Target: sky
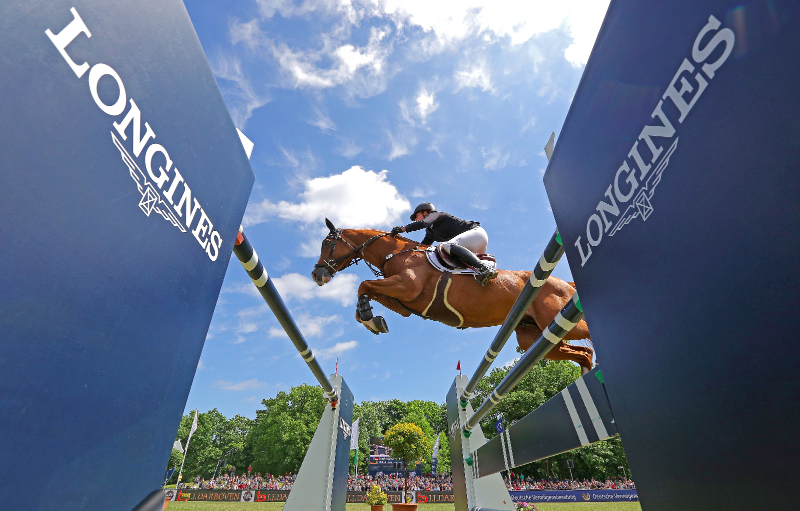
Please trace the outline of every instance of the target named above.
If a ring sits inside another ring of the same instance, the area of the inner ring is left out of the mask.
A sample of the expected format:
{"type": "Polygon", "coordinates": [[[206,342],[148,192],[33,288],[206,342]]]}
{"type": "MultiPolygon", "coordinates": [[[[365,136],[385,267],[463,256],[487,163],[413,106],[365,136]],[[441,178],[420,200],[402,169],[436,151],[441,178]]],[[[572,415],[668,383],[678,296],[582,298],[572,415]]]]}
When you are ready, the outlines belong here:
{"type": "MultiPolygon", "coordinates": [[[[404,318],[374,302],[374,312],[387,320],[390,332],[376,337],[354,319],[358,283],[375,278],[364,264],[347,269],[321,288],[309,278],[326,234],[325,217],[338,227],[390,229],[407,223],[410,212],[419,202],[432,202],[438,210],[481,223],[489,235],[489,249],[503,269],[532,270],[556,227],[542,181],[547,162],[543,149],[552,131],[559,133],[608,6],[608,0],[521,1],[439,0],[185,0],[186,6],[236,126],[254,143],[251,161],[256,179],[243,222],[245,231],[324,370],[333,374],[336,361],[357,402],[393,399],[443,402],[461,360],[463,373],[471,376],[499,327],[461,330],[416,317],[404,318]]],[[[316,382],[234,255],[229,265],[185,410],[217,408],[222,414],[254,417],[263,400],[302,383],[316,382]]],[[[517,356],[513,335],[494,365],[510,364],[517,356]]],[[[553,275],[570,281],[569,265],[564,257],[553,275]]],[[[408,236],[421,242],[424,230],[408,236]]]]}

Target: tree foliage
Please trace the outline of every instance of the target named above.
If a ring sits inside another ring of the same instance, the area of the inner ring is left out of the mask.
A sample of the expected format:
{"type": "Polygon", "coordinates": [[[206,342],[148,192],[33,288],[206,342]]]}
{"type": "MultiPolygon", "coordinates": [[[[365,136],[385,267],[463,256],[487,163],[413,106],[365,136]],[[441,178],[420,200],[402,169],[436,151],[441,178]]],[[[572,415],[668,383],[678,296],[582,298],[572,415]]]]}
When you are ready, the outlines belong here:
{"type": "MultiPolygon", "coordinates": [[[[198,427],[191,439],[186,456],[183,481],[189,481],[195,477],[210,478],[219,460],[225,460],[241,475],[251,464],[255,472],[281,475],[298,472],[327,402],[320,387],[304,384],[262,401],[264,409],[257,410],[255,421],[239,415],[229,419],[215,409],[199,414],[198,427]]],[[[424,437],[428,448],[414,460],[420,459],[426,472],[431,470],[432,455],[431,447],[439,436],[438,473],[450,471],[450,458],[445,404],[419,400],[405,402],[394,399],[385,401],[365,401],[354,404],[353,420],[359,420],[358,471],[366,474],[368,467],[370,437],[379,437],[396,425],[402,423],[414,424],[424,437]]],[[[507,427],[557,394],[580,376],[580,369],[572,363],[543,360],[518,384],[484,420],[480,426],[489,440],[497,434],[493,426],[501,414],[507,427]]],[[[518,474],[539,478],[554,477],[570,477],[565,460],[574,461],[573,476],[577,478],[604,478],[621,475],[628,467],[620,439],[614,438],[546,459],[514,470],[518,474]]],[[[475,409],[480,405],[509,371],[508,367],[495,369],[478,384],[472,404],[475,409]]],[[[193,412],[182,418],[177,437],[185,446],[193,418],[193,412]]],[[[181,465],[172,458],[169,467],[181,465]]]]}
{"type": "Polygon", "coordinates": [[[288,392],[279,392],[275,398],[261,400],[266,409],[257,411],[257,418],[247,438],[251,448],[253,471],[280,475],[298,472],[327,403],[321,387],[304,384],[293,388],[288,392]]]}
{"type": "MultiPolygon", "coordinates": [[[[392,449],[393,458],[402,460],[407,470],[409,464],[417,460],[424,459],[429,453],[432,446],[425,432],[418,425],[411,423],[404,422],[396,424],[386,431],[384,438],[384,444],[392,449]]],[[[408,474],[406,474],[404,487],[407,492],[408,484],[408,474]]]]}

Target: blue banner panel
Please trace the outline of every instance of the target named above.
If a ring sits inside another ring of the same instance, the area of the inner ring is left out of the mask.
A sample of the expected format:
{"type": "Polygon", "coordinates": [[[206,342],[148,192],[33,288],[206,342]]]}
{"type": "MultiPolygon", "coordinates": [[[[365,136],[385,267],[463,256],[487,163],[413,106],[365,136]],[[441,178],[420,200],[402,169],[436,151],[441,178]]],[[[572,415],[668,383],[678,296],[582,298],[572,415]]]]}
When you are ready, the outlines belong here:
{"type": "Polygon", "coordinates": [[[636,489],[613,489],[611,490],[592,490],[548,491],[510,491],[511,498],[515,502],[529,502],[533,503],[542,502],[621,502],[639,501],[636,489]]]}
{"type": "Polygon", "coordinates": [[[796,425],[800,422],[799,315],[800,183],[800,66],[796,65],[800,49],[800,2],[780,0],[675,0],[668,2],[613,0],[561,132],[544,181],[600,361],[610,403],[643,504],[648,510],[783,509],[797,508],[795,490],[800,472],[796,425]],[[769,474],[756,492],[742,494],[735,489],[751,486],[753,474],[769,474]]]}
{"type": "Polygon", "coordinates": [[[152,491],[159,489],[254,177],[237,134],[183,4],[176,0],[152,0],[101,2],[84,0],[6,0],[0,4],[0,39],[3,49],[0,77],[0,226],[0,443],[2,450],[0,506],[4,509],[55,510],[131,510],[152,491]],[[35,492],[19,491],[32,483],[44,486],[35,492]]]}

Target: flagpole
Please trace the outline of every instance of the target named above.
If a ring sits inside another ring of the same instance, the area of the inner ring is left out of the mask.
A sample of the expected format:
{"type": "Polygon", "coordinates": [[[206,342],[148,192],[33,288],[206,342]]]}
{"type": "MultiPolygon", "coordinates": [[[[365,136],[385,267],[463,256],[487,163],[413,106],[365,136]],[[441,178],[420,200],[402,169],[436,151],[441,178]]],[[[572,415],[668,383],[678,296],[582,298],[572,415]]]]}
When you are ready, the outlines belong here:
{"type": "Polygon", "coordinates": [[[184,450],[184,454],[179,472],[178,477],[176,484],[176,489],[178,489],[178,486],[181,481],[182,470],[188,453],[189,444],[193,433],[195,431],[197,422],[198,410],[195,410],[195,416],[190,433],[187,439],[187,444],[184,450]]]}

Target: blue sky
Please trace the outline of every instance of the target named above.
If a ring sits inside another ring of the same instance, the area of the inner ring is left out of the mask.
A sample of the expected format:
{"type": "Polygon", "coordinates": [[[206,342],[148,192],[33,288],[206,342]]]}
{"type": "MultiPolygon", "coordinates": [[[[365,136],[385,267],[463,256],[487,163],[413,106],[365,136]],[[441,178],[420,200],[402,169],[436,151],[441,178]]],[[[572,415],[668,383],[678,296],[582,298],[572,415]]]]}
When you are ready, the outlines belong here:
{"type": "MultiPolygon", "coordinates": [[[[376,337],[353,319],[358,282],[374,278],[363,264],[337,275],[330,284],[319,288],[309,279],[326,231],[325,216],[338,227],[388,229],[408,222],[409,211],[419,202],[430,201],[440,210],[481,223],[489,233],[489,248],[501,268],[532,270],[555,226],[542,181],[547,161],[542,149],[552,131],[559,133],[608,5],[608,0],[536,1],[306,0],[186,0],[186,6],[235,123],[255,144],[251,161],[256,180],[244,221],[245,230],[325,371],[333,373],[335,360],[357,400],[422,399],[443,402],[460,358],[464,372],[471,375],[497,328],[461,330],[418,318],[404,318],[375,304],[377,313],[386,317],[391,333],[376,337]]],[[[261,400],[298,384],[315,381],[234,256],[232,257],[186,407],[254,417],[261,400]]],[[[497,360],[500,365],[516,359],[513,336],[497,360]]],[[[565,258],[553,274],[567,280],[571,275],[565,258]]]]}

